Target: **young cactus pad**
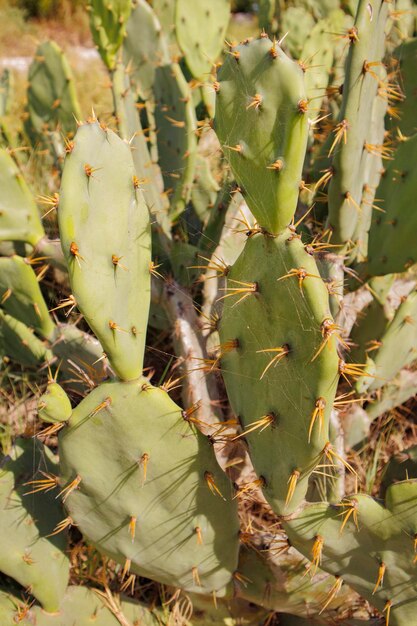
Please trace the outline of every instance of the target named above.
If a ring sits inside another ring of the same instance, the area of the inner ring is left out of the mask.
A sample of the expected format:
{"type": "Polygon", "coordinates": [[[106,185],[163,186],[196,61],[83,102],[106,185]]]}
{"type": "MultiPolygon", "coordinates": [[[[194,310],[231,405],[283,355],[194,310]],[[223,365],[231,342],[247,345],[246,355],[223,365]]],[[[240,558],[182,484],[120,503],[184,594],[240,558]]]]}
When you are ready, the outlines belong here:
{"type": "Polygon", "coordinates": [[[90,0],[89,4],[90,16],[90,27],[94,42],[95,43],[104,62],[109,69],[113,69],[115,65],[117,54],[123,42],[126,32],[126,24],[131,12],[132,0],[90,0]]]}
{"type": "Polygon", "coordinates": [[[303,72],[300,66],[286,55],[276,43],[265,37],[232,47],[218,74],[218,82],[214,85],[217,92],[214,127],[228,161],[249,207],[262,228],[273,234],[277,234],[289,225],[295,212],[307,142],[308,129],[307,110],[308,104],[305,93],[303,72]]]}
{"type": "Polygon", "coordinates": [[[150,296],[150,237],[149,214],[136,178],[129,146],[110,130],[104,129],[96,122],[81,125],[74,140],[74,147],[65,160],[60,197],[59,220],[62,247],[67,262],[70,281],[75,299],[78,307],[99,339],[115,371],[120,378],[129,380],[141,376],[150,296]]]}

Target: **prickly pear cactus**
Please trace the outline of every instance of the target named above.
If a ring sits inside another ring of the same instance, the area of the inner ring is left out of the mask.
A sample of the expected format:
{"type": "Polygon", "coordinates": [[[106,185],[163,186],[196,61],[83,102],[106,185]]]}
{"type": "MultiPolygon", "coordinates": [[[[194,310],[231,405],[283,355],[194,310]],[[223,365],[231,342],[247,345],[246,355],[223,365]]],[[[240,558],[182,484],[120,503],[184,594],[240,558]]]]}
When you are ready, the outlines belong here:
{"type": "Polygon", "coordinates": [[[209,441],[187,423],[187,417],[163,390],[152,387],[145,378],[127,383],[107,383],[94,390],[74,411],[60,437],[61,481],[70,491],[66,504],[69,514],[88,539],[114,559],[135,573],[198,593],[210,593],[220,589],[229,582],[237,566],[238,536],[236,501],[232,501],[231,484],[217,465],[209,441]],[[90,466],[91,458],[95,459],[93,473],[90,466]]]}
{"type": "Polygon", "coordinates": [[[27,131],[34,141],[38,140],[49,131],[53,132],[57,129],[65,135],[75,133],[76,121],[81,115],[76,93],[72,72],[63,51],[54,41],[47,41],[39,46],[36,51],[34,60],[29,71],[27,131]]]}
{"type": "Polygon", "coordinates": [[[65,593],[69,575],[69,560],[65,554],[66,546],[66,535],[54,535],[54,529],[61,519],[63,512],[60,502],[55,498],[58,486],[57,463],[50,450],[38,442],[27,439],[21,439],[16,441],[8,456],[1,459],[0,480],[0,497],[1,503],[0,526],[8,531],[1,534],[0,571],[15,580],[24,587],[28,587],[33,595],[49,613],[57,611],[65,593]],[[49,491],[37,493],[39,488],[45,481],[49,483],[49,491]]]}
{"type": "Polygon", "coordinates": [[[185,57],[188,68],[193,76],[198,79],[206,79],[207,75],[211,72],[223,49],[223,44],[230,16],[230,0],[212,0],[209,4],[203,0],[195,2],[188,0],[175,0],[175,31],[178,44],[185,57]]]}
{"type": "MultiPolygon", "coordinates": [[[[40,45],[30,69],[25,120],[11,120],[10,74],[0,77],[0,178],[0,445],[5,452],[0,471],[0,622],[59,626],[165,624],[228,626],[279,624],[409,626],[415,622],[417,522],[415,400],[417,388],[415,197],[415,11],[410,1],[350,0],[259,2],[246,17],[231,15],[229,1],[171,0],[90,0],[92,38],[107,69],[107,106],[99,102],[86,122],[81,122],[72,74],[61,50],[51,42],[40,45]]],[[[89,111],[87,82],[82,102],[89,111]]]]}
{"type": "Polygon", "coordinates": [[[94,41],[104,62],[110,70],[114,68],[116,61],[117,54],[123,42],[126,31],[126,25],[131,12],[131,0],[92,0],[89,2],[90,20],[90,26],[94,41]]]}
{"type": "Polygon", "coordinates": [[[101,127],[98,121],[81,126],[74,141],[74,145],[66,160],[63,176],[59,216],[62,247],[67,262],[70,279],[78,307],[101,340],[102,345],[116,373],[124,380],[137,378],[142,372],[147,320],[149,308],[150,270],[150,246],[149,215],[137,180],[129,147],[111,131],[101,127]],[[132,281],[141,287],[132,291],[132,281]]]}
{"type": "Polygon", "coordinates": [[[340,577],[366,598],[386,616],[386,623],[396,626],[404,625],[414,618],[416,590],[414,541],[417,529],[416,500],[417,481],[407,480],[392,485],[387,489],[383,505],[366,494],[358,494],[344,500],[336,507],[324,503],[308,505],[302,513],[286,524],[291,543],[304,554],[315,560],[320,567],[340,577]]]}
{"type": "Polygon", "coordinates": [[[45,234],[36,205],[23,177],[11,155],[6,150],[0,149],[0,184],[2,191],[0,199],[0,241],[23,241],[35,246],[45,234]]]}
{"type": "Polygon", "coordinates": [[[216,89],[216,112],[214,127],[226,156],[247,203],[260,227],[272,234],[276,234],[288,226],[294,214],[301,181],[301,174],[307,142],[308,126],[307,116],[308,104],[305,92],[302,69],[283,52],[277,44],[264,36],[257,40],[232,47],[218,74],[216,89]]]}

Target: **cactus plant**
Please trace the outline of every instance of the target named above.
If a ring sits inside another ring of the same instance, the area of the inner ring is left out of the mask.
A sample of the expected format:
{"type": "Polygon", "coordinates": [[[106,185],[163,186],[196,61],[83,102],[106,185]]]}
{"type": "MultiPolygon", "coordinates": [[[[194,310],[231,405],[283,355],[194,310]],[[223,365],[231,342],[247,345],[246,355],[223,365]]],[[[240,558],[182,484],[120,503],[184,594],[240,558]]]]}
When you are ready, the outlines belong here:
{"type": "MultiPolygon", "coordinates": [[[[409,626],[415,618],[417,494],[416,495],[414,397],[417,392],[415,234],[413,232],[415,113],[412,74],[415,27],[404,0],[394,6],[382,0],[262,3],[258,7],[263,31],[237,44],[229,37],[222,57],[230,3],[222,0],[208,6],[187,0],[90,2],[91,33],[108,72],[114,110],[98,120],[94,113],[84,122],[59,116],[51,94],[61,93],[70,71],[53,44],[44,44],[31,69],[28,109],[41,138],[46,122],[56,161],[43,160],[49,194],[44,198],[55,211],[46,227],[49,236],[60,235],[61,257],[46,233],[28,184],[32,176],[31,158],[25,162],[4,134],[0,151],[0,349],[8,403],[24,380],[30,392],[22,392],[22,405],[36,406],[36,418],[5,416],[1,481],[0,615],[6,624],[284,624],[409,626]],[[9,444],[8,431],[24,436],[9,444]],[[72,135],[62,144],[56,130],[72,135]],[[39,93],[50,64],[45,93],[39,93]],[[39,112],[34,101],[48,104],[39,112]]],[[[61,113],[78,107],[72,87],[61,113]]]]}

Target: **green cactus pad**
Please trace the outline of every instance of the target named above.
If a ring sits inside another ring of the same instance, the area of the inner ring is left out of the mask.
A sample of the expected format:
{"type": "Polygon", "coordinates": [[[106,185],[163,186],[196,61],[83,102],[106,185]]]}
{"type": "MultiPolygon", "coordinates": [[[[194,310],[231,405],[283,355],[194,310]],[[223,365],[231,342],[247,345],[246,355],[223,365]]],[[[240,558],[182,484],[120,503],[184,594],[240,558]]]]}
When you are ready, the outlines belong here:
{"type": "Polygon", "coordinates": [[[381,497],[385,497],[386,490],[390,485],[394,483],[417,478],[417,446],[413,446],[395,454],[384,467],[381,479],[381,497]]]}
{"type": "Polygon", "coordinates": [[[123,46],[123,56],[125,64],[130,68],[131,79],[136,88],[137,92],[142,99],[146,100],[152,97],[156,68],[160,65],[166,65],[170,63],[167,44],[159,22],[151,6],[144,0],[138,0],[133,9],[127,25],[127,34],[123,46]]]}
{"type": "Polygon", "coordinates": [[[312,32],[316,23],[310,12],[301,6],[289,6],[283,13],[280,25],[280,35],[281,37],[287,33],[283,46],[290,54],[292,58],[299,59],[303,49],[306,40],[312,32]]]}
{"type": "Polygon", "coordinates": [[[46,344],[36,337],[31,329],[23,323],[0,309],[0,352],[4,355],[23,365],[31,367],[48,362],[53,358],[53,354],[46,344]]]}
{"type": "MultiPolygon", "coordinates": [[[[55,613],[48,614],[38,606],[34,606],[29,609],[25,617],[18,619],[25,610],[25,604],[17,592],[13,593],[5,590],[0,590],[0,615],[1,623],[7,626],[18,622],[22,626],[83,626],[120,626],[121,621],[109,608],[105,599],[92,589],[85,587],[69,586],[59,608],[55,613]]],[[[134,600],[116,596],[115,600],[119,610],[119,617],[124,618],[126,624],[136,624],[142,626],[161,626],[162,611],[157,609],[150,610],[144,603],[134,600]]]]}
{"type": "Polygon", "coordinates": [[[102,346],[94,336],[81,330],[76,326],[68,324],[59,324],[55,328],[51,343],[51,348],[54,356],[62,366],[62,370],[65,375],[66,383],[66,388],[70,389],[72,394],[84,396],[86,390],[91,389],[91,383],[98,384],[108,377],[110,369],[104,355],[102,346]],[[86,378],[79,371],[87,373],[86,378]]]}
{"type": "Polygon", "coordinates": [[[147,143],[147,139],[142,128],[136,105],[135,97],[129,83],[128,70],[121,61],[118,61],[111,73],[113,100],[116,119],[120,137],[129,143],[131,150],[136,175],[145,199],[146,204],[165,232],[169,233],[166,207],[161,195],[163,187],[162,177],[158,167],[152,160],[147,143]]]}
{"type": "MultiPolygon", "coordinates": [[[[369,233],[374,212],[378,212],[380,216],[385,209],[383,205],[379,205],[380,197],[375,195],[381,179],[381,175],[384,171],[384,162],[379,149],[383,149],[385,138],[385,122],[388,102],[385,92],[380,88],[372,104],[372,114],[369,128],[366,135],[365,146],[361,156],[362,194],[359,214],[353,238],[355,244],[354,253],[358,263],[367,260],[369,233]]],[[[379,67],[379,73],[382,82],[388,80],[386,70],[379,67]]]]}
{"type": "Polygon", "coordinates": [[[341,506],[333,506],[323,503],[308,505],[300,515],[285,524],[291,544],[308,558],[312,559],[312,548],[319,537],[322,541],[320,568],[340,577],[374,606],[386,615],[387,602],[391,602],[389,626],[407,626],[413,622],[416,611],[417,574],[416,570],[414,540],[417,530],[417,481],[410,480],[394,484],[387,488],[384,506],[368,495],[358,494],[345,499],[341,506]],[[353,506],[353,511],[342,531],[342,525],[353,506]],[[377,585],[382,570],[383,580],[377,585]]]}
{"type": "Polygon", "coordinates": [[[79,119],[81,114],[76,94],[72,72],[62,49],[54,41],[46,41],[37,48],[34,59],[29,69],[29,84],[27,92],[29,116],[26,127],[29,136],[36,141],[45,134],[45,131],[54,131],[58,129],[64,134],[74,134],[76,127],[76,119],[79,119]]]}
{"type": "Polygon", "coordinates": [[[53,381],[48,383],[46,391],[39,399],[38,404],[38,417],[43,421],[53,423],[66,421],[70,418],[72,411],[71,403],[67,395],[61,386],[53,381]]]}
{"type": "Polygon", "coordinates": [[[10,112],[11,104],[11,98],[13,82],[13,76],[8,68],[4,68],[0,75],[0,118],[1,118],[10,112]]]}
{"type": "Polygon", "coordinates": [[[209,218],[216,201],[217,195],[220,189],[218,184],[211,173],[209,161],[200,155],[197,155],[195,173],[191,196],[193,207],[197,215],[203,224],[207,222],[209,218]]]}
{"type": "Polygon", "coordinates": [[[0,475],[0,526],[3,530],[0,539],[0,571],[14,579],[24,587],[30,587],[32,593],[47,611],[56,611],[64,595],[69,575],[69,560],[65,553],[66,547],[66,534],[48,536],[65,516],[59,501],[55,499],[56,493],[52,491],[27,494],[36,488],[36,484],[24,486],[30,481],[44,478],[42,471],[51,474],[57,474],[58,470],[57,463],[49,449],[36,440],[17,439],[9,455],[2,460],[0,475]]]}
{"type": "Polygon", "coordinates": [[[171,55],[172,56],[177,56],[180,54],[175,35],[175,18],[176,0],[153,0],[152,7],[162,27],[164,34],[168,39],[171,55]]]}
{"type": "Polygon", "coordinates": [[[0,241],[22,241],[35,246],[45,234],[34,199],[22,176],[15,162],[6,150],[0,149],[0,241]]]}
{"type": "Polygon", "coordinates": [[[329,210],[328,226],[333,230],[333,241],[337,244],[351,241],[359,219],[361,198],[363,189],[363,173],[362,154],[371,122],[373,109],[370,105],[376,96],[379,83],[379,69],[385,49],[385,29],[388,13],[388,3],[383,0],[360,0],[354,26],[346,35],[350,46],[347,60],[345,80],[343,84],[343,99],[338,121],[332,137],[333,173],[328,190],[329,210]]]}
{"type": "MultiPolygon", "coordinates": [[[[404,95],[404,100],[395,105],[398,110],[399,119],[393,118],[390,122],[390,127],[398,128],[406,137],[417,132],[417,122],[415,113],[417,104],[417,79],[415,69],[417,62],[417,37],[407,42],[405,42],[396,49],[393,54],[399,65],[399,80],[400,86],[404,95]]],[[[409,16],[411,11],[407,11],[409,16]]]]}
{"type": "Polygon", "coordinates": [[[178,64],[173,63],[156,68],[154,89],[155,101],[155,120],[158,131],[157,137],[159,158],[159,163],[164,180],[165,191],[169,194],[172,217],[173,220],[184,210],[191,194],[194,173],[197,141],[196,133],[197,125],[190,89],[178,64]]]}
{"type": "MultiPolygon", "coordinates": [[[[279,556],[273,557],[274,543],[273,539],[269,549],[269,557],[268,562],[263,555],[266,551],[257,551],[243,547],[240,552],[238,573],[243,576],[246,584],[235,583],[235,595],[257,605],[261,605],[266,609],[302,616],[305,615],[307,605],[309,615],[317,615],[322,608],[336,579],[320,571],[315,579],[305,574],[310,563],[295,550],[291,548],[279,556]]],[[[332,609],[345,606],[353,592],[348,588],[344,588],[329,605],[329,609],[324,613],[323,618],[328,625],[332,609]]]]}
{"type": "Polygon", "coordinates": [[[0,300],[5,311],[36,331],[45,338],[50,338],[55,326],[50,316],[35,273],[29,263],[22,257],[15,255],[13,257],[0,257],[0,300]]]}
{"type": "Polygon", "coordinates": [[[246,437],[256,473],[264,479],[264,495],[277,514],[285,514],[300,504],[306,493],[308,476],[323,457],[323,449],[328,439],[328,421],[338,379],[338,363],[333,322],[330,315],[328,293],[312,257],[306,252],[300,239],[287,230],[275,239],[258,233],[251,237],[228,275],[223,315],[220,324],[221,346],[227,346],[221,359],[221,369],[231,404],[244,429],[256,428],[246,437]],[[294,495],[287,503],[291,476],[296,475],[294,495]],[[297,276],[298,269],[305,275],[304,279],[297,276]],[[268,423],[256,423],[264,419],[270,419],[268,423]],[[330,335],[324,329],[329,324],[330,335]]]}
{"type": "MultiPolygon", "coordinates": [[[[399,372],[403,367],[410,364],[417,359],[417,333],[416,329],[417,315],[417,291],[413,290],[401,304],[397,310],[392,320],[388,325],[380,340],[381,344],[377,351],[369,353],[373,363],[375,379],[368,379],[369,383],[367,386],[368,391],[374,391],[380,388],[385,384],[390,382],[399,372]]],[[[358,381],[359,389],[361,384],[362,378],[358,381]]]]}
{"type": "Polygon", "coordinates": [[[117,54],[123,42],[126,32],[126,25],[130,15],[132,5],[131,0],[90,0],[89,4],[90,16],[90,27],[93,39],[105,64],[110,70],[114,69],[116,61],[117,54]]]}
{"type": "Polygon", "coordinates": [[[395,378],[378,390],[374,396],[369,399],[366,407],[366,411],[370,419],[373,420],[379,416],[401,405],[417,394],[417,378],[415,372],[406,369],[402,369],[395,378]]]}
{"type": "Polygon", "coordinates": [[[365,267],[367,273],[371,276],[402,272],[417,262],[414,233],[417,226],[414,205],[417,170],[417,133],[411,137],[400,142],[395,153],[393,160],[386,162],[386,170],[376,193],[384,212],[374,212],[369,238],[368,261],[365,267]]]}
{"type": "Polygon", "coordinates": [[[328,34],[340,32],[343,30],[345,15],[342,10],[337,10],[330,13],[329,17],[321,20],[312,28],[308,30],[307,35],[303,35],[300,59],[306,68],[305,77],[305,86],[307,97],[309,100],[314,98],[314,106],[320,111],[325,94],[325,90],[331,77],[331,71],[335,57],[336,47],[336,37],[328,34]]]}
{"type": "Polygon", "coordinates": [[[212,0],[208,3],[204,0],[176,0],[175,13],[175,31],[178,44],[185,57],[187,66],[193,76],[198,79],[205,80],[212,70],[221,53],[230,17],[230,0],[212,0]]]}
{"type": "Polygon", "coordinates": [[[119,563],[124,564],[127,559],[131,561],[131,572],[202,594],[220,589],[229,582],[237,564],[238,540],[238,520],[230,482],[217,465],[212,448],[208,440],[186,423],[180,409],[165,392],[150,385],[146,378],[138,381],[127,383],[106,383],[97,388],[78,405],[60,436],[60,450],[62,485],[70,484],[76,476],[80,478],[78,488],[71,493],[66,502],[69,513],[86,538],[119,563]]]}
{"type": "Polygon", "coordinates": [[[303,72],[300,66],[286,56],[276,43],[263,38],[233,47],[218,74],[218,81],[214,127],[229,163],[248,205],[261,227],[274,234],[280,232],[290,223],[296,208],[308,134],[307,109],[303,72]]]}
{"type": "Polygon", "coordinates": [[[82,125],[76,135],[72,152],[68,155],[65,163],[60,196],[59,221],[62,247],[68,266],[70,282],[78,307],[99,339],[116,373],[123,379],[133,379],[141,375],[150,295],[150,242],[149,215],[141,191],[135,186],[135,173],[129,146],[109,130],[103,130],[98,122],[82,125]]]}
{"type": "Polygon", "coordinates": [[[374,351],[372,348],[376,347],[386,331],[388,323],[393,316],[394,312],[388,302],[387,297],[389,291],[393,284],[395,279],[395,275],[388,275],[384,277],[377,277],[369,281],[368,285],[373,299],[361,310],[356,319],[350,334],[350,339],[353,344],[348,356],[349,360],[354,363],[364,364],[366,362],[367,354],[372,358],[374,351]]]}

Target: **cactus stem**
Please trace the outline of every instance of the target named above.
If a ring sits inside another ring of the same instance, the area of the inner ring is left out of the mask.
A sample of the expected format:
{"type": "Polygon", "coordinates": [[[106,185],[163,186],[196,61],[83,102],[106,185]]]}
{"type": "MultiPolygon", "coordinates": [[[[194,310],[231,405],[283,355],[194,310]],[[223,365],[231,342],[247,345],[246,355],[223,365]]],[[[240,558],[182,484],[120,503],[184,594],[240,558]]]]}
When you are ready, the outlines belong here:
{"type": "Polygon", "coordinates": [[[209,489],[213,495],[219,495],[222,499],[226,501],[226,500],[217,486],[213,475],[211,472],[207,471],[204,474],[204,478],[209,489]]]}
{"type": "Polygon", "coordinates": [[[379,566],[378,573],[378,575],[376,583],[372,592],[373,596],[376,592],[383,584],[384,577],[386,569],[386,566],[384,562],[381,562],[379,566]]]}
{"type": "Polygon", "coordinates": [[[308,441],[310,444],[312,430],[318,417],[319,429],[320,434],[322,430],[324,425],[324,410],[326,406],[326,400],[322,397],[320,397],[316,400],[314,409],[311,417],[308,435],[308,441]]]}

